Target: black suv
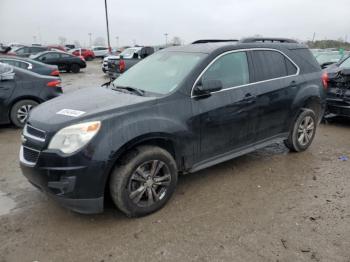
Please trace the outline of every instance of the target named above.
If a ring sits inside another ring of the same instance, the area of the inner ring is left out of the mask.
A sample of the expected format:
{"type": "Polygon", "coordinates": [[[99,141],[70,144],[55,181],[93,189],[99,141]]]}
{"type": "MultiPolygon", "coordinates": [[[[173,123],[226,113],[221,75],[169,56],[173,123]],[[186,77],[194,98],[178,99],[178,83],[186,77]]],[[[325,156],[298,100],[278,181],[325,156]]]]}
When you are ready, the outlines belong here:
{"type": "Polygon", "coordinates": [[[325,107],[325,94],[320,67],[306,46],[287,39],[246,39],[236,42],[202,43],[164,49],[144,59],[113,82],[98,88],[88,88],[63,96],[34,109],[23,132],[23,144],[20,151],[21,170],[31,183],[55,198],[66,207],[81,213],[96,213],[102,211],[106,192],[110,194],[116,206],[127,215],[133,217],[146,215],[159,209],[169,200],[175,189],[179,173],[192,173],[282,140],[290,150],[298,152],[307,149],[312,141],[325,107]]]}

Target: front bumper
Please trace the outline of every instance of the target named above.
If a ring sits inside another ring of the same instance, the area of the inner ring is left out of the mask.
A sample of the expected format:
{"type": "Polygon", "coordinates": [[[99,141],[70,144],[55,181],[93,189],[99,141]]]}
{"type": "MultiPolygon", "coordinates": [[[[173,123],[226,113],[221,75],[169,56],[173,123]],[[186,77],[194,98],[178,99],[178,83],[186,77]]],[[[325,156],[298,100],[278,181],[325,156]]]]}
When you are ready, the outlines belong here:
{"type": "Polygon", "coordinates": [[[103,212],[105,176],[103,170],[105,170],[103,163],[86,160],[83,155],[78,155],[73,157],[63,158],[53,153],[48,153],[44,151],[37,150],[32,147],[30,148],[25,145],[20,149],[20,166],[23,174],[29,181],[33,185],[53,198],[63,206],[75,212],[86,214],[94,214],[103,212]]]}

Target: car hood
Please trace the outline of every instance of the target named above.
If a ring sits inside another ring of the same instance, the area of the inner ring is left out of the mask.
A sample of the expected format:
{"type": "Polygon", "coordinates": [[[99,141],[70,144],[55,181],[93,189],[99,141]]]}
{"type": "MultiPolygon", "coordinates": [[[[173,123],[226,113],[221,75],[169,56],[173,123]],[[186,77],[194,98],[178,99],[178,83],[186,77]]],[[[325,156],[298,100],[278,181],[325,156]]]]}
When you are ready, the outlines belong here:
{"type": "Polygon", "coordinates": [[[103,119],[107,118],[113,114],[113,116],[120,114],[130,109],[137,104],[148,103],[156,100],[156,97],[141,96],[112,90],[104,87],[94,87],[92,88],[85,88],[69,94],[64,94],[59,97],[44,103],[38,106],[31,111],[29,121],[30,124],[38,128],[48,131],[56,131],[57,129],[67,125],[94,119],[103,119]]]}

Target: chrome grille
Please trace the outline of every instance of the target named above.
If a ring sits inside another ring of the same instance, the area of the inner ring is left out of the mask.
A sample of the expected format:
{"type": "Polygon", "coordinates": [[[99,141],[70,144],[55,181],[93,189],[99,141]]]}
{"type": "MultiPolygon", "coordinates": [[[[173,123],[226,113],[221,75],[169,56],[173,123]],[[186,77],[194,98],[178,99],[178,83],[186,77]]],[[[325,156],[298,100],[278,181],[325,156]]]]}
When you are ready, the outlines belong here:
{"type": "Polygon", "coordinates": [[[23,134],[25,136],[42,142],[45,141],[46,136],[46,132],[37,128],[34,127],[28,124],[27,124],[24,129],[23,134]]]}

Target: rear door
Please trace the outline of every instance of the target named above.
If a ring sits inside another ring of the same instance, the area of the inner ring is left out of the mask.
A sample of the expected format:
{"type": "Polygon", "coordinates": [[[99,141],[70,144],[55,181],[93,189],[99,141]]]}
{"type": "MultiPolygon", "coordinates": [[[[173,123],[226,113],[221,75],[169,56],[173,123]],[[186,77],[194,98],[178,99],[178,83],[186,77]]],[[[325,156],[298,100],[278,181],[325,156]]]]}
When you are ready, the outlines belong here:
{"type": "Polygon", "coordinates": [[[39,60],[47,64],[56,65],[59,67],[60,67],[60,62],[59,57],[60,59],[60,54],[55,52],[49,52],[51,53],[47,53],[43,55],[39,58],[39,60]]]}
{"type": "Polygon", "coordinates": [[[253,72],[253,80],[255,83],[253,85],[256,91],[257,103],[256,107],[259,121],[257,128],[257,134],[255,138],[257,141],[273,137],[287,131],[286,129],[289,118],[291,106],[299,84],[301,84],[299,79],[297,66],[284,54],[276,50],[255,50],[249,52],[251,57],[253,72]]]}
{"type": "Polygon", "coordinates": [[[6,122],[8,121],[9,111],[9,99],[14,91],[16,86],[16,80],[15,82],[16,75],[15,78],[10,80],[0,80],[0,122],[6,122]]]}

